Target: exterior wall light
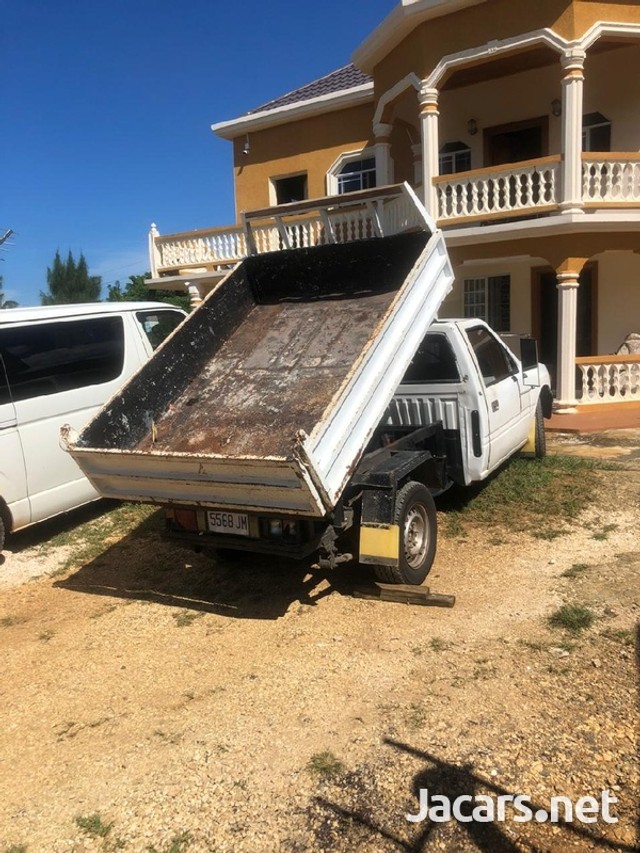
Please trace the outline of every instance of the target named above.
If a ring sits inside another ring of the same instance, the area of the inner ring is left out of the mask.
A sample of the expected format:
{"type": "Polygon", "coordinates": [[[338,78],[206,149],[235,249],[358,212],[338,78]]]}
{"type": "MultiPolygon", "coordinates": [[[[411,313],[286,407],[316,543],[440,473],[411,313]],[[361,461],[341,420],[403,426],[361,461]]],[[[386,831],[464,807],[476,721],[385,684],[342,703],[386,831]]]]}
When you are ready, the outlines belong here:
{"type": "Polygon", "coordinates": [[[467,121],[467,128],[468,134],[472,136],[476,135],[478,131],[478,127],[477,120],[472,118],[467,121]]]}
{"type": "Polygon", "coordinates": [[[244,144],[242,153],[247,156],[250,152],[250,146],[249,137],[247,133],[246,138],[244,144]]]}
{"type": "Polygon", "coordinates": [[[562,103],[560,99],[556,98],[551,101],[551,112],[554,117],[559,117],[562,113],[562,103]]]}

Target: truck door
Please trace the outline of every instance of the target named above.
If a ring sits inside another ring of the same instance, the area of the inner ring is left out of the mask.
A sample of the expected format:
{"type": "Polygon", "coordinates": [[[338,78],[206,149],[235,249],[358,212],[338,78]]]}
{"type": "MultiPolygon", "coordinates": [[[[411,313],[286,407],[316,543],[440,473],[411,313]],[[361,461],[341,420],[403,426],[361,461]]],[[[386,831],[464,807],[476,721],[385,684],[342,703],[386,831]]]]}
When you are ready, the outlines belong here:
{"type": "Polygon", "coordinates": [[[528,400],[522,398],[522,385],[519,366],[507,349],[485,325],[470,326],[465,330],[475,357],[484,387],[488,422],[488,442],[489,446],[488,469],[492,470],[508,457],[527,440],[530,418],[528,400]]]}
{"type": "Polygon", "coordinates": [[[12,527],[22,527],[30,522],[30,509],[27,491],[26,472],[20,437],[18,429],[16,411],[10,393],[4,361],[0,351],[0,499],[9,507],[13,521],[12,527]]]}

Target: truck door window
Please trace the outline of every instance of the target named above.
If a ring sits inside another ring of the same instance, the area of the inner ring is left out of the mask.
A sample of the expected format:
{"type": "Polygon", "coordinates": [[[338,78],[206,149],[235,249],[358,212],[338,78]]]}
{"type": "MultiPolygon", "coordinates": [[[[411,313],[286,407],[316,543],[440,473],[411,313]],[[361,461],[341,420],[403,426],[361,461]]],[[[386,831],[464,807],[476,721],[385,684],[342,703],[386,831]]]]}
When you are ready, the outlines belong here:
{"type": "Polygon", "coordinates": [[[428,333],[423,340],[402,380],[402,384],[416,384],[436,382],[460,382],[460,377],[455,356],[449,340],[443,334],[433,333],[428,333]]]}
{"type": "Polygon", "coordinates": [[[165,339],[182,321],[185,317],[181,312],[173,310],[148,310],[136,312],[136,316],[146,335],[154,351],[165,339]]]}
{"type": "Polygon", "coordinates": [[[14,402],[112,381],[121,375],[124,364],[124,329],[121,316],[109,316],[0,328],[0,346],[14,402]]]}
{"type": "Polygon", "coordinates": [[[517,366],[506,350],[492,334],[484,327],[474,327],[466,330],[467,335],[476,357],[482,375],[487,386],[493,385],[518,372],[517,366]]]}

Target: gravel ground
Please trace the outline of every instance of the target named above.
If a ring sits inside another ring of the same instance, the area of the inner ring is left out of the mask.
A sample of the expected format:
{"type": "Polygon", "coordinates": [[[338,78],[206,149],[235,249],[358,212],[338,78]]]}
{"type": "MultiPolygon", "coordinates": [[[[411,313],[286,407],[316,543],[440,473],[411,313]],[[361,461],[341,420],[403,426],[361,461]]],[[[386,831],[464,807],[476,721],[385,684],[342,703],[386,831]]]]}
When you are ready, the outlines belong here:
{"type": "Polygon", "coordinates": [[[67,571],[63,567],[86,530],[100,529],[100,506],[13,539],[4,563],[0,591],[0,853],[81,853],[117,851],[270,853],[274,851],[552,851],[635,851],[638,786],[634,633],[640,612],[640,456],[637,430],[584,440],[560,436],[554,444],[564,452],[602,456],[621,463],[621,469],[600,472],[600,500],[562,536],[550,542],[505,529],[489,540],[483,528],[470,529],[464,539],[442,537],[429,583],[433,591],[457,595],[453,610],[356,600],[348,594],[356,575],[346,567],[331,577],[259,558],[231,561],[184,551],[160,540],[153,515],[127,534],[106,537],[98,554],[67,571]],[[511,819],[495,823],[408,823],[404,813],[418,811],[418,790],[426,788],[435,795],[524,794],[540,809],[556,794],[576,798],[611,790],[617,823],[516,823],[511,819]],[[547,617],[564,602],[585,604],[597,615],[594,624],[577,638],[549,626],[547,617]],[[70,538],[64,544],[47,545],[49,535],[65,530],[70,538]]]}

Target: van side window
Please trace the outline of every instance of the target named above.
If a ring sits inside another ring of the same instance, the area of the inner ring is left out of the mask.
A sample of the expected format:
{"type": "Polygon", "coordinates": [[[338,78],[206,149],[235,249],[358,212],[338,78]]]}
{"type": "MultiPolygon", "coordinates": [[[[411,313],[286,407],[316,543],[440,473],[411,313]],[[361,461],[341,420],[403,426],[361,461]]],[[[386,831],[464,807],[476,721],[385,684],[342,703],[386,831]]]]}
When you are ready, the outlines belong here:
{"type": "Polygon", "coordinates": [[[465,330],[475,354],[482,375],[487,386],[493,385],[518,372],[518,367],[507,351],[485,327],[475,327],[465,330]]]}
{"type": "Polygon", "coordinates": [[[460,377],[455,355],[450,342],[444,335],[437,333],[428,333],[423,340],[402,380],[402,384],[418,384],[426,382],[460,382],[460,377]]]}
{"type": "Polygon", "coordinates": [[[6,374],[2,357],[0,352],[0,406],[12,402],[9,390],[6,374]]]}
{"type": "Polygon", "coordinates": [[[3,358],[14,403],[35,397],[109,382],[121,376],[124,364],[124,325],[120,316],[106,316],[0,328],[0,352],[3,358]]]}
{"type": "Polygon", "coordinates": [[[136,312],[136,316],[144,331],[154,351],[165,339],[185,318],[183,314],[177,311],[169,310],[148,310],[136,312]]]}

